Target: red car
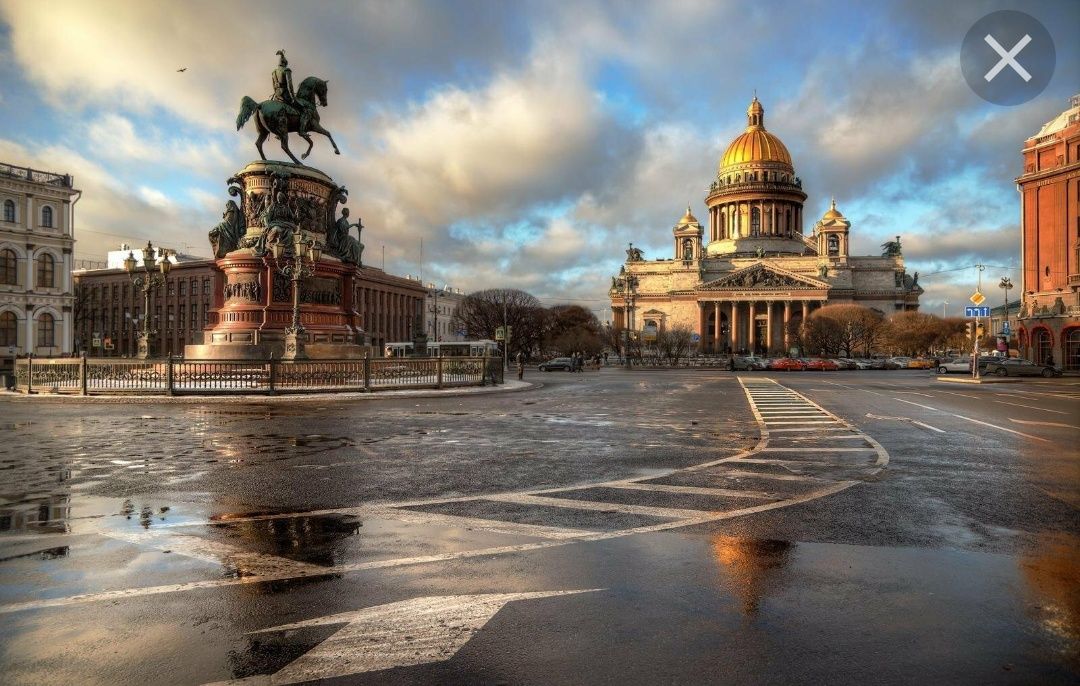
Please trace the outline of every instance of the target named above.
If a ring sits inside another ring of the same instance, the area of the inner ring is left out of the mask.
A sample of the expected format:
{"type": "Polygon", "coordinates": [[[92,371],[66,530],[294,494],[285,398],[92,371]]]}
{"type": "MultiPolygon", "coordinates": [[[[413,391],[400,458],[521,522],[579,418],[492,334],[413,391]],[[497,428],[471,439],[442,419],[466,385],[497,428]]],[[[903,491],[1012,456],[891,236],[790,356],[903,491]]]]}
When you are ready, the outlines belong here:
{"type": "Polygon", "coordinates": [[[777,358],[770,362],[768,369],[774,371],[801,371],[805,369],[805,365],[801,360],[792,358],[777,358]]]}
{"type": "Polygon", "coordinates": [[[839,370],[839,366],[834,361],[827,359],[809,359],[805,361],[805,370],[812,371],[835,371],[839,370]]]}

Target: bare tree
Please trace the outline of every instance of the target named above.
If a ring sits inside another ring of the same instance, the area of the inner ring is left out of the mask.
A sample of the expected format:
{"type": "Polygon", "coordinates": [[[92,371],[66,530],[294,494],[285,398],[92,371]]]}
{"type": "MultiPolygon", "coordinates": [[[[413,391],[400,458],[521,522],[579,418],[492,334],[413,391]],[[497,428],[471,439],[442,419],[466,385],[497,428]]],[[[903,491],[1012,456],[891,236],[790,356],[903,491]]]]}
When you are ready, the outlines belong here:
{"type": "Polygon", "coordinates": [[[880,312],[864,306],[853,304],[833,304],[824,307],[812,313],[811,318],[814,341],[828,354],[842,354],[850,358],[857,350],[863,350],[867,356],[878,339],[884,324],[884,317],[880,312]]]}
{"type": "Polygon", "coordinates": [[[600,352],[603,348],[604,342],[601,337],[600,322],[592,312],[578,305],[556,305],[548,309],[547,326],[544,342],[545,351],[567,354],[578,350],[591,355],[600,352]]]}
{"type": "Polygon", "coordinates": [[[507,348],[511,356],[519,352],[529,355],[538,349],[546,331],[547,313],[538,300],[529,293],[516,289],[488,289],[468,294],[455,309],[452,319],[454,327],[465,331],[468,338],[494,339],[497,329],[505,324],[511,327],[511,334],[507,348]]]}
{"type": "Polygon", "coordinates": [[[668,360],[672,366],[677,366],[681,358],[686,356],[689,352],[693,331],[687,325],[677,325],[661,331],[657,335],[656,348],[661,358],[668,360]]]}

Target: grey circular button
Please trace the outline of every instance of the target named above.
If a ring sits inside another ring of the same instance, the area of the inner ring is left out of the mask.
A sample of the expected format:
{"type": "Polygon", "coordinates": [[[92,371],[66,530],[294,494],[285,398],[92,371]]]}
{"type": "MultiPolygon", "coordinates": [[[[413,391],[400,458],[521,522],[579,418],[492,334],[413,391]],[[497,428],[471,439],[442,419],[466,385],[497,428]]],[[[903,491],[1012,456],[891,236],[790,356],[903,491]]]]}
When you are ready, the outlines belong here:
{"type": "Polygon", "coordinates": [[[1043,91],[1049,82],[1056,64],[1056,52],[1052,38],[1044,26],[1032,16],[1019,11],[1003,10],[988,14],[976,22],[964,37],[961,50],[961,68],[968,85],[982,98],[994,104],[1008,106],[1021,104],[1030,100],[1043,91]]]}

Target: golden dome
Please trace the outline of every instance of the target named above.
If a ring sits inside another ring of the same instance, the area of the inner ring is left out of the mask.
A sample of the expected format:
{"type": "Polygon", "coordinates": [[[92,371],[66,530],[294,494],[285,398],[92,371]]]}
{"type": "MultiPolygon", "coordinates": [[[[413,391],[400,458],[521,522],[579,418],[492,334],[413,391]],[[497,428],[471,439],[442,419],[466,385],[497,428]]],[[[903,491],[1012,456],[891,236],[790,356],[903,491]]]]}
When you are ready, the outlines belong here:
{"type": "Polygon", "coordinates": [[[823,220],[836,219],[844,219],[844,217],[840,211],[836,209],[835,199],[832,199],[831,205],[830,209],[826,211],[822,218],[823,220]]]}
{"type": "Polygon", "coordinates": [[[732,166],[755,162],[772,162],[792,166],[791,157],[786,147],[778,137],[768,132],[764,126],[764,108],[755,96],[747,110],[748,124],[746,130],[732,141],[721,158],[720,171],[732,166]]]}
{"type": "Polygon", "coordinates": [[[688,205],[685,213],[679,221],[677,225],[680,226],[690,224],[695,224],[699,223],[695,216],[692,214],[690,206],[688,205]]]}

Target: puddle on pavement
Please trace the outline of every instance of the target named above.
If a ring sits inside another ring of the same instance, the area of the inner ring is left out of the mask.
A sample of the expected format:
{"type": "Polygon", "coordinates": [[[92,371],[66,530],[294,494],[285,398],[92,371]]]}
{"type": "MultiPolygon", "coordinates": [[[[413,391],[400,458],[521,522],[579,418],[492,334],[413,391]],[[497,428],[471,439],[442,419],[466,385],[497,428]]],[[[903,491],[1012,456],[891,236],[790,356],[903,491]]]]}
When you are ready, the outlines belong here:
{"type": "Polygon", "coordinates": [[[243,550],[282,557],[299,562],[325,566],[457,552],[482,548],[534,542],[539,539],[531,536],[495,533],[463,526],[403,522],[398,520],[375,518],[360,519],[345,514],[327,514],[246,521],[218,520],[209,527],[208,538],[243,550]]]}

